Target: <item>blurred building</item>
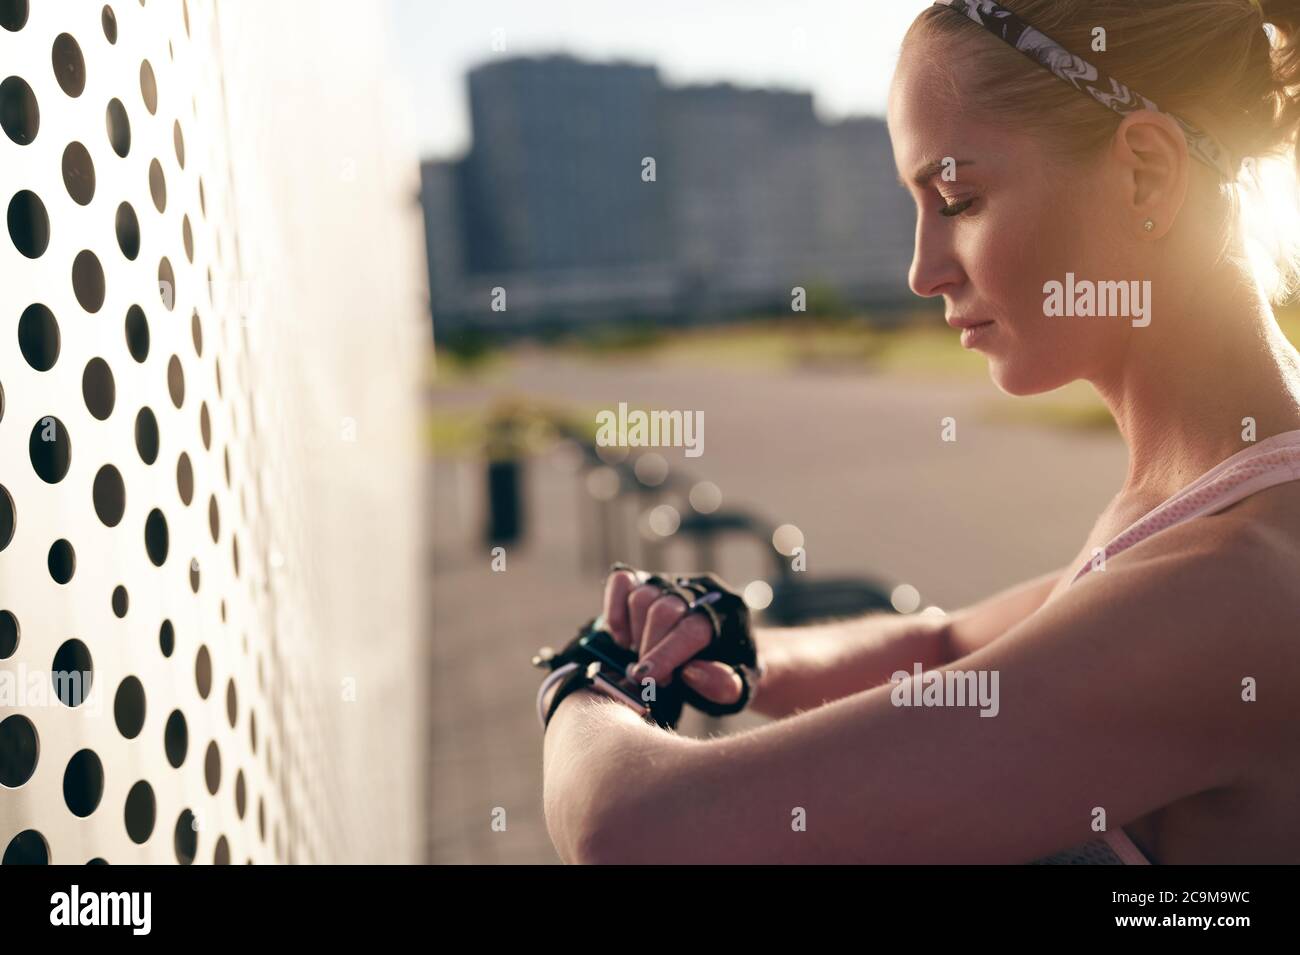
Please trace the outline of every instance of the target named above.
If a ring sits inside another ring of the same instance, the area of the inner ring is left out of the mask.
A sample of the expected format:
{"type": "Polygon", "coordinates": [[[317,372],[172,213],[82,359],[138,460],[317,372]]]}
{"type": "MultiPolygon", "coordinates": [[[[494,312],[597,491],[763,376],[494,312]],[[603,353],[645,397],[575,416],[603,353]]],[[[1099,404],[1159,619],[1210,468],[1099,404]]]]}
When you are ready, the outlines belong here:
{"type": "Polygon", "coordinates": [[[885,123],[867,118],[826,125],[817,118],[810,94],[738,88],[728,84],[666,88],[652,67],[630,64],[598,64],[554,56],[496,61],[473,70],[468,77],[473,145],[462,159],[423,163],[422,185],[433,314],[442,332],[468,326],[516,330],[635,318],[698,322],[741,311],[789,309],[794,286],[804,287],[815,300],[867,304],[905,300],[913,214],[910,201],[897,184],[885,123]]]}

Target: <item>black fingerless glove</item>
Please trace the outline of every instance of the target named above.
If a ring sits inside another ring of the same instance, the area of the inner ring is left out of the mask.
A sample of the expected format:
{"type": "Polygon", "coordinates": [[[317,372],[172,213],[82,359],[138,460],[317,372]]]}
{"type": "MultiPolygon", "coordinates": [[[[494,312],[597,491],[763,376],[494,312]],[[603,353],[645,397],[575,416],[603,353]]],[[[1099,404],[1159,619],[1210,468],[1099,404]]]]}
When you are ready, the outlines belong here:
{"type": "Polygon", "coordinates": [[[533,664],[553,672],[538,693],[539,716],[544,727],[564,696],[590,685],[638,710],[662,727],[676,727],[685,702],[710,715],[729,715],[744,709],[753,698],[761,673],[746,602],[715,575],[647,575],[625,564],[615,563],[610,572],[629,569],[638,579],[682,598],[690,613],[701,613],[709,619],[713,638],[692,660],[709,660],[729,664],[741,679],[742,687],[738,700],[729,704],[717,703],[697,693],[681,679],[680,667],[668,684],[643,689],[630,686],[625,678],[626,669],[638,659],[635,651],[619,646],[605,628],[598,617],[585,623],[575,638],[559,653],[545,647],[533,659],[533,664]],[[562,681],[546,712],[541,712],[544,694],[558,681],[562,681]]]}

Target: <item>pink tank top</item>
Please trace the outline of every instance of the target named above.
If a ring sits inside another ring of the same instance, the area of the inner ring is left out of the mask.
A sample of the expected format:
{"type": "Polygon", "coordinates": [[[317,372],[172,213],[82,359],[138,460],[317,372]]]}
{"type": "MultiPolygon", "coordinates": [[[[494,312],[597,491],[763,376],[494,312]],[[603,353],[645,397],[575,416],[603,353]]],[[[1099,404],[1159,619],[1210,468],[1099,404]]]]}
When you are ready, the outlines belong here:
{"type": "MultiPolygon", "coordinates": [[[[1107,560],[1160,531],[1191,519],[1216,513],[1259,491],[1300,478],[1300,429],[1269,437],[1231,456],[1179,491],[1121,532],[1106,545],[1103,552],[1107,560]]],[[[1040,860],[1038,864],[1150,864],[1122,827],[1107,831],[1098,839],[1077,848],[1040,860]]],[[[1072,580],[1071,585],[1091,572],[1096,561],[1094,557],[1085,561],[1072,580]]]]}

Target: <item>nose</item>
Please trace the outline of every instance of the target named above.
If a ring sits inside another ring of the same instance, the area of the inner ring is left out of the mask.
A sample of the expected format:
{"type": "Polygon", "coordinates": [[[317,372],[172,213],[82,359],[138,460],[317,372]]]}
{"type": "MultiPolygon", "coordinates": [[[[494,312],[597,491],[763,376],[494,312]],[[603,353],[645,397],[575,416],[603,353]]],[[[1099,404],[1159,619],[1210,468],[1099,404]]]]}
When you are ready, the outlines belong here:
{"type": "Polygon", "coordinates": [[[964,272],[952,251],[949,235],[950,230],[943,228],[944,223],[927,223],[925,213],[920,213],[917,222],[913,258],[909,272],[909,286],[916,295],[928,298],[952,292],[965,280],[964,272]]]}

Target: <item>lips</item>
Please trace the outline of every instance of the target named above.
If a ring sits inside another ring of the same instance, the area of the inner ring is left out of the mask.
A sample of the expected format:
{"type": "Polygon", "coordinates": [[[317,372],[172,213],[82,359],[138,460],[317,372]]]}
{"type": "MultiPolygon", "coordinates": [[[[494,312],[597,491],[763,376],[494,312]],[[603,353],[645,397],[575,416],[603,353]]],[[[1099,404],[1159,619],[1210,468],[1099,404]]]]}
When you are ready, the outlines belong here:
{"type": "Polygon", "coordinates": [[[977,328],[986,325],[992,324],[992,321],[981,320],[969,317],[950,317],[945,320],[953,328],[962,330],[970,328],[977,328]]]}

